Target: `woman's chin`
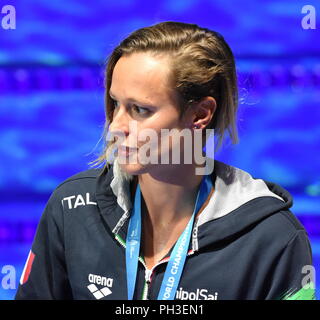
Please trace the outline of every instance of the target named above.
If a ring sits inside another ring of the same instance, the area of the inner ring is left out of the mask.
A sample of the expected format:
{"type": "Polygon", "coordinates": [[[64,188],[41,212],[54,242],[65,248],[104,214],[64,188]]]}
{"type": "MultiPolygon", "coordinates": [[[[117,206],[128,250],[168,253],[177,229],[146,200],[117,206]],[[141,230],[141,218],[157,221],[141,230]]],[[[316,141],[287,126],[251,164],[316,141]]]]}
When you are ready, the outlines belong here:
{"type": "Polygon", "coordinates": [[[133,164],[127,163],[123,163],[119,162],[119,165],[122,171],[127,174],[130,175],[139,175],[147,172],[148,171],[146,167],[142,165],[137,163],[133,164]]]}

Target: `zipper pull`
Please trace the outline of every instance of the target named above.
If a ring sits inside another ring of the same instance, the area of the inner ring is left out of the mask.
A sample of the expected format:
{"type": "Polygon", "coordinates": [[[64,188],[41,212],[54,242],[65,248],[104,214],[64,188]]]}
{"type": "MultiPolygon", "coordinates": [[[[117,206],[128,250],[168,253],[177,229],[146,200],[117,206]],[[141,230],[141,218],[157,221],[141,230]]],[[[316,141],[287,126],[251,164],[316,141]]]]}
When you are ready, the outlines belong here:
{"type": "Polygon", "coordinates": [[[146,268],[145,271],[145,281],[148,283],[152,282],[151,281],[152,270],[150,270],[146,268]]]}

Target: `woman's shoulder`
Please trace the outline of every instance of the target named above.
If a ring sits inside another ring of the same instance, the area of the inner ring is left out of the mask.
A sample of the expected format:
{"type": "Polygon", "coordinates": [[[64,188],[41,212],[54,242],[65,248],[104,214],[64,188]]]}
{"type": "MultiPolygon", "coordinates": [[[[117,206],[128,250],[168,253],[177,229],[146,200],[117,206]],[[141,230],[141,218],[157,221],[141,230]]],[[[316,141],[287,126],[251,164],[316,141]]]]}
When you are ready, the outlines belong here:
{"type": "Polygon", "coordinates": [[[79,195],[83,195],[86,196],[86,193],[94,194],[96,190],[97,179],[101,176],[101,174],[108,171],[108,167],[103,168],[95,168],[84,170],[70,176],[58,184],[56,188],[53,190],[50,201],[62,201],[62,199],[79,195]]]}
{"type": "Polygon", "coordinates": [[[246,234],[253,237],[253,242],[264,243],[276,242],[280,246],[285,246],[290,240],[298,235],[306,233],[305,228],[291,210],[293,203],[292,195],[285,189],[276,183],[270,182],[259,178],[255,178],[245,171],[215,160],[215,190],[206,208],[199,218],[198,225],[203,226],[207,229],[213,228],[212,237],[215,239],[222,239],[226,237],[226,232],[230,239],[233,234],[236,238],[239,234],[246,234]]]}
{"type": "Polygon", "coordinates": [[[72,183],[73,182],[81,180],[88,180],[95,179],[102,173],[103,169],[101,168],[94,168],[82,171],[81,171],[69,177],[60,183],[57,187],[57,189],[62,187],[63,185],[72,183]]]}
{"type": "Polygon", "coordinates": [[[273,241],[277,240],[279,243],[282,242],[286,244],[288,243],[299,234],[303,234],[307,236],[306,230],[294,213],[287,209],[288,210],[281,210],[272,214],[268,217],[262,220],[257,226],[257,228],[264,239],[274,240],[273,241]]]}

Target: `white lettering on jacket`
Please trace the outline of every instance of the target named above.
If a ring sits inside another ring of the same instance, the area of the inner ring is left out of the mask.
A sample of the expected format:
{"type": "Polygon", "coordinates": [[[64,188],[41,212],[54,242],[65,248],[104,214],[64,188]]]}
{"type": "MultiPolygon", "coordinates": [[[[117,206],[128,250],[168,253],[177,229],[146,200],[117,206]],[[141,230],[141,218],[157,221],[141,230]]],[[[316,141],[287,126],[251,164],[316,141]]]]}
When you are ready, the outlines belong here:
{"type": "Polygon", "coordinates": [[[184,291],[182,287],[181,287],[177,290],[176,295],[176,299],[183,300],[218,300],[218,292],[216,292],[213,294],[209,294],[207,289],[196,289],[196,292],[192,292],[184,291]]]}
{"type": "Polygon", "coordinates": [[[86,193],[84,198],[81,194],[77,195],[73,195],[62,199],[62,205],[64,208],[64,202],[66,201],[69,209],[74,209],[78,207],[78,206],[93,205],[97,205],[97,203],[95,202],[90,201],[90,193],[86,193]]]}
{"type": "Polygon", "coordinates": [[[100,285],[110,287],[110,289],[113,285],[113,280],[112,278],[108,278],[103,276],[93,274],[89,274],[88,277],[89,282],[92,283],[100,285]]]}

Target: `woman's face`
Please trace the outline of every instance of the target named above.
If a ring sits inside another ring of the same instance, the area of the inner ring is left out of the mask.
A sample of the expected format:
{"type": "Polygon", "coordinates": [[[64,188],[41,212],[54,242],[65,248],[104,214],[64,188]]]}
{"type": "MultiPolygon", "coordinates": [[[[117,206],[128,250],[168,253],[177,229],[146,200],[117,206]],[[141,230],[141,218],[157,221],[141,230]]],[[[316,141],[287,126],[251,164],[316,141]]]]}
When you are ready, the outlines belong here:
{"type": "MultiPolygon", "coordinates": [[[[135,53],[130,55],[121,57],[116,64],[113,71],[111,87],[109,92],[110,96],[114,101],[114,109],[112,122],[110,123],[109,132],[116,136],[122,135],[122,141],[118,145],[118,159],[122,159],[121,164],[121,168],[130,174],[135,175],[148,172],[155,166],[159,166],[160,161],[161,129],[182,129],[191,125],[184,116],[180,121],[177,97],[169,83],[170,67],[169,62],[167,57],[152,56],[150,53],[135,53]],[[148,138],[143,139],[139,141],[143,133],[149,135],[147,129],[152,129],[153,135],[157,135],[157,144],[153,145],[150,152],[157,153],[158,164],[148,164],[142,163],[140,156],[147,150],[142,148],[149,140],[149,147],[151,142],[148,138]],[[132,152],[121,152],[121,146],[132,148],[132,152]]],[[[169,152],[176,146],[171,139],[167,149],[161,149],[169,152]]]]}

